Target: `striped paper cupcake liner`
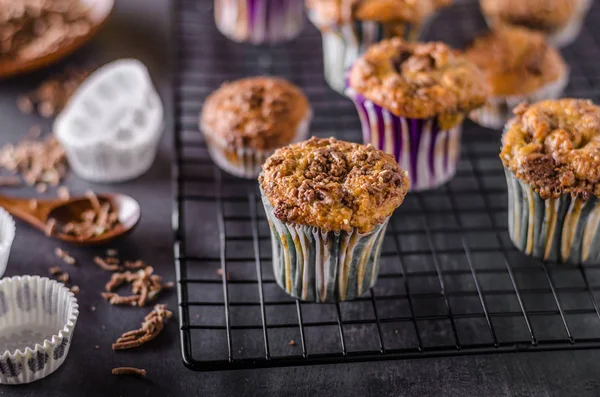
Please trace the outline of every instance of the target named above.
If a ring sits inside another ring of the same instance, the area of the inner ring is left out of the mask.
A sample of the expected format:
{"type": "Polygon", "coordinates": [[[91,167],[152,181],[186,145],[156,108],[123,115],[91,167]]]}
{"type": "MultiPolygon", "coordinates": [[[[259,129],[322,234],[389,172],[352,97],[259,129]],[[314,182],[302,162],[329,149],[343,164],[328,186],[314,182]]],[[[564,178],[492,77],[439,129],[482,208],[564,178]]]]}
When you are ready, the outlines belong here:
{"type": "Polygon", "coordinates": [[[302,31],[304,20],[304,5],[302,0],[215,0],[215,21],[218,29],[226,36],[235,42],[249,42],[253,44],[273,44],[294,39],[302,31]]]}
{"type": "Polygon", "coordinates": [[[44,277],[34,276],[17,276],[0,280],[0,346],[4,349],[0,353],[0,384],[20,384],[29,383],[44,378],[58,369],[63,363],[69,351],[78,315],[78,303],[72,292],[62,284],[44,277]]]}
{"type": "MultiPolygon", "coordinates": [[[[230,174],[241,178],[256,179],[260,173],[263,165],[266,160],[275,150],[264,151],[243,147],[232,148],[213,134],[206,128],[200,125],[200,128],[204,133],[206,140],[208,152],[214,162],[223,170],[230,174]]],[[[312,110],[309,110],[308,115],[300,122],[295,136],[291,143],[296,143],[307,139],[309,134],[309,129],[312,118],[312,110]]]]}
{"type": "Polygon", "coordinates": [[[388,220],[378,226],[370,233],[361,234],[356,230],[349,232],[327,232],[314,227],[284,223],[274,216],[272,206],[263,195],[262,199],[271,230],[274,275],[278,285],[293,297],[305,301],[325,303],[351,300],[360,296],[375,284],[379,268],[381,248],[388,220]]]}
{"type": "Polygon", "coordinates": [[[521,102],[535,103],[543,100],[559,98],[562,94],[568,83],[569,79],[569,71],[565,71],[567,72],[556,81],[548,84],[536,91],[528,95],[519,95],[504,97],[493,97],[489,98],[484,106],[474,110],[469,114],[469,118],[480,125],[491,129],[502,130],[506,123],[514,116],[513,109],[517,107],[521,102]]]}
{"type": "Polygon", "coordinates": [[[505,169],[508,188],[508,198],[509,234],[514,244],[525,254],[548,261],[570,264],[600,264],[600,200],[594,197],[587,201],[572,197],[568,195],[563,195],[559,198],[544,199],[529,185],[518,179],[509,169],[505,169]]]}
{"type": "Polygon", "coordinates": [[[410,191],[420,191],[433,189],[447,182],[454,176],[460,155],[460,144],[462,128],[462,123],[448,130],[444,130],[440,128],[436,118],[424,119],[414,119],[397,116],[362,96],[351,89],[347,89],[346,93],[352,99],[356,106],[361,121],[364,144],[371,144],[381,150],[394,155],[401,167],[408,172],[411,183],[410,191]]]}
{"type": "Polygon", "coordinates": [[[384,39],[394,37],[394,31],[403,31],[406,39],[415,40],[419,35],[421,26],[409,24],[401,24],[387,25],[372,21],[358,21],[351,23],[336,25],[325,25],[319,18],[317,12],[311,11],[308,18],[322,31],[324,73],[325,79],[331,88],[343,95],[345,88],[345,74],[355,61],[372,45],[384,39]]]}

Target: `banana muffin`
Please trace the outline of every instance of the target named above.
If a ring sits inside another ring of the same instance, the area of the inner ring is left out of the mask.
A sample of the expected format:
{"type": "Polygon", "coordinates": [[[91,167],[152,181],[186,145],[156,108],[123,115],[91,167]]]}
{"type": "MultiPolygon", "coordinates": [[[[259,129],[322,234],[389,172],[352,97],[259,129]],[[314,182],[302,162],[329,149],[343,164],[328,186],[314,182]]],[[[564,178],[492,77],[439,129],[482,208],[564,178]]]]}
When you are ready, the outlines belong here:
{"type": "Polygon", "coordinates": [[[476,39],[465,52],[466,57],[482,70],[486,78],[490,91],[490,96],[485,106],[471,112],[470,118],[483,126],[495,129],[501,129],[512,116],[512,110],[519,104],[523,102],[533,103],[547,99],[559,98],[568,82],[569,69],[559,52],[548,45],[542,34],[522,28],[514,27],[500,27],[476,39]]]}
{"type": "Polygon", "coordinates": [[[431,21],[437,10],[450,4],[453,0],[306,0],[309,18],[322,33],[324,62],[325,68],[324,73],[327,83],[336,91],[343,94],[345,87],[345,74],[354,61],[371,45],[385,38],[400,37],[411,40],[416,40],[425,27],[431,21]]]}
{"type": "Polygon", "coordinates": [[[412,190],[423,190],[432,189],[450,180],[455,172],[460,153],[460,140],[462,125],[465,115],[485,102],[488,93],[484,75],[475,65],[446,45],[438,42],[424,43],[410,43],[397,38],[375,44],[354,64],[349,75],[348,96],[353,99],[362,122],[363,138],[365,143],[371,143],[378,148],[394,155],[402,168],[408,170],[412,190]]]}
{"type": "Polygon", "coordinates": [[[495,27],[499,25],[515,25],[539,31],[547,36],[550,44],[559,47],[565,46],[573,42],[579,34],[586,14],[592,3],[592,0],[480,0],[481,9],[490,27],[495,27]]]}
{"type": "Polygon", "coordinates": [[[401,205],[409,187],[408,177],[392,156],[369,146],[332,139],[314,138],[279,149],[265,163],[259,179],[263,202],[271,229],[274,273],[278,284],[291,295],[302,300],[322,302],[344,301],[356,298],[374,285],[377,277],[381,247],[387,223],[394,210],[401,205]]]}
{"type": "Polygon", "coordinates": [[[224,170],[236,176],[250,178],[256,178],[264,161],[275,149],[307,138],[312,114],[309,103],[306,97],[298,87],[281,78],[263,77],[252,77],[224,84],[206,99],[200,118],[200,127],[205,135],[209,152],[215,163],[224,170]]]}
{"type": "Polygon", "coordinates": [[[509,199],[509,230],[511,238],[517,247],[525,253],[545,260],[566,263],[600,263],[600,108],[590,101],[581,99],[561,99],[544,101],[531,105],[524,104],[515,109],[515,118],[508,123],[502,141],[503,145],[500,156],[504,166],[507,179],[509,199]]]}

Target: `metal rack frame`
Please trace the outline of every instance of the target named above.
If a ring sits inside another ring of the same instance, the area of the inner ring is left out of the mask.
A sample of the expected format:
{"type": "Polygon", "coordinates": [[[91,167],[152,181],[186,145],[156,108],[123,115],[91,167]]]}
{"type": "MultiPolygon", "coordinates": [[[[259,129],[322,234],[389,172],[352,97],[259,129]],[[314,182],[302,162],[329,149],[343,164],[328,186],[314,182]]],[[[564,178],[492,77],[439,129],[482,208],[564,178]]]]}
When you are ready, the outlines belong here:
{"type": "MultiPolygon", "coordinates": [[[[352,103],[329,89],[323,80],[319,33],[308,25],[301,38],[290,44],[269,48],[235,44],[222,37],[213,26],[210,0],[179,0],[175,13],[177,69],[174,82],[176,95],[174,184],[175,188],[173,220],[183,362],[191,369],[204,371],[507,352],[599,348],[600,344],[600,314],[596,297],[600,290],[600,266],[568,266],[537,261],[516,251],[507,234],[506,186],[499,156],[499,134],[467,123],[464,134],[462,158],[456,177],[447,185],[432,192],[410,194],[391,219],[383,247],[381,271],[377,285],[357,301],[334,304],[314,304],[294,300],[278,288],[271,272],[269,231],[255,181],[242,181],[219,170],[211,161],[196,121],[204,98],[225,81],[252,75],[265,74],[285,76],[304,88],[316,113],[311,129],[316,136],[334,135],[350,141],[360,141],[360,125],[352,103]]],[[[596,99],[600,60],[600,29],[592,29],[600,19],[600,6],[594,5],[578,42],[563,52],[572,69],[568,95],[596,99]]],[[[428,38],[441,39],[459,47],[485,25],[474,2],[464,0],[441,14],[428,38]]]]}

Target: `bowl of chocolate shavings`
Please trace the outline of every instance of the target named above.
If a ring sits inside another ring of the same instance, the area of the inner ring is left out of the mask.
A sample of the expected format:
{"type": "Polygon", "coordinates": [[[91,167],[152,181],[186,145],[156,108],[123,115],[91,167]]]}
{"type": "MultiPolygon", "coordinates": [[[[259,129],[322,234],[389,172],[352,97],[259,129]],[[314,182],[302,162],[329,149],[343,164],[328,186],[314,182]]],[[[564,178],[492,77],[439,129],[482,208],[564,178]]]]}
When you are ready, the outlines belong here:
{"type": "Polygon", "coordinates": [[[58,61],[74,52],[90,39],[107,19],[114,5],[114,0],[0,0],[0,79],[41,68],[58,61]]]}

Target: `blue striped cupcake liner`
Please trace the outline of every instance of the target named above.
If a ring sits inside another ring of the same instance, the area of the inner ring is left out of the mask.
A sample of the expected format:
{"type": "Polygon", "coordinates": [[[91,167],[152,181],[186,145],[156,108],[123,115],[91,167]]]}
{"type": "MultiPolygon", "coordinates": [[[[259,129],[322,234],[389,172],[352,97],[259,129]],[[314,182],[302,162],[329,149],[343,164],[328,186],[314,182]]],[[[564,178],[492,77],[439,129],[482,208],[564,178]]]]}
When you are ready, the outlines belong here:
{"type": "MultiPolygon", "coordinates": [[[[310,10],[309,18],[322,32],[324,70],[325,79],[332,89],[343,95],[345,88],[345,74],[355,61],[372,45],[384,39],[393,37],[392,30],[387,25],[373,21],[356,21],[352,23],[328,25],[321,22],[316,12],[310,10]]],[[[404,24],[405,39],[415,40],[419,35],[421,26],[410,24],[404,24]]]]}
{"type": "Polygon", "coordinates": [[[446,130],[440,128],[437,118],[419,119],[401,117],[396,115],[367,99],[349,88],[345,91],[353,101],[357,109],[361,122],[364,142],[395,156],[402,169],[407,170],[411,183],[410,191],[420,191],[434,189],[447,182],[454,176],[460,155],[462,124],[446,130]]]}
{"type": "Polygon", "coordinates": [[[253,44],[273,44],[291,40],[298,36],[304,25],[304,4],[302,0],[215,0],[215,20],[218,30],[232,40],[238,42],[249,42],[253,44]]]}
{"type": "Polygon", "coordinates": [[[339,231],[341,232],[326,231],[313,227],[295,224],[287,224],[278,219],[273,212],[273,208],[263,194],[262,199],[271,231],[273,271],[277,284],[290,295],[299,300],[324,303],[352,300],[360,296],[376,283],[379,268],[382,243],[389,218],[369,233],[359,233],[356,229],[351,232],[339,231]]]}
{"type": "Polygon", "coordinates": [[[600,200],[594,196],[586,202],[567,194],[556,198],[544,199],[529,185],[518,179],[510,169],[505,168],[508,188],[508,199],[509,232],[511,239],[517,248],[526,254],[546,261],[570,264],[600,264],[600,200]]]}

